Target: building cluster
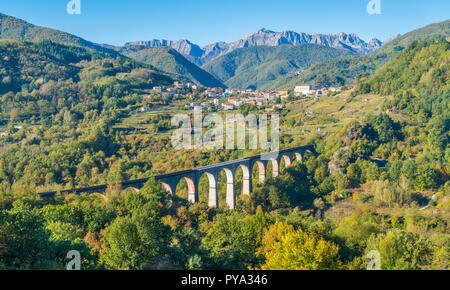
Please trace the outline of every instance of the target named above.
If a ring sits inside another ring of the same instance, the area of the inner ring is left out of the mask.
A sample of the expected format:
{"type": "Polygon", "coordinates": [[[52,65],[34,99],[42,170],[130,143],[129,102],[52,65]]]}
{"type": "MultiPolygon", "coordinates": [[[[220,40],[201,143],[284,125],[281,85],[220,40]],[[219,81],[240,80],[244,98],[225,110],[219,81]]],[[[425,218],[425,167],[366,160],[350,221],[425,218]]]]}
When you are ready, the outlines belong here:
{"type": "MultiPolygon", "coordinates": [[[[184,83],[177,81],[169,88],[156,87],[152,88],[154,92],[159,93],[177,94],[185,93],[187,98],[193,101],[190,105],[195,111],[198,111],[210,108],[220,110],[234,110],[242,104],[247,104],[255,106],[266,106],[272,101],[285,99],[291,95],[289,90],[267,91],[262,91],[250,89],[244,89],[230,88],[224,89],[220,87],[212,88],[207,88],[191,83],[184,83]],[[198,96],[206,96],[209,100],[202,102],[195,102],[198,96]],[[187,91],[182,89],[191,89],[187,91]]],[[[311,85],[297,85],[293,91],[293,95],[298,97],[319,96],[331,92],[336,92],[340,90],[340,88],[333,87],[314,90],[311,85]]],[[[278,102],[273,102],[275,103],[274,107],[283,108],[283,105],[278,102]]]]}
{"type": "MultiPolygon", "coordinates": [[[[235,109],[241,105],[244,104],[260,107],[268,105],[273,100],[287,98],[288,93],[276,91],[258,91],[250,89],[242,90],[234,88],[227,88],[225,91],[219,88],[214,89],[207,89],[206,94],[210,100],[200,103],[196,102],[190,103],[194,110],[200,110],[209,107],[226,111],[235,109]]],[[[285,105],[279,104],[273,105],[281,109],[285,105]]]]}

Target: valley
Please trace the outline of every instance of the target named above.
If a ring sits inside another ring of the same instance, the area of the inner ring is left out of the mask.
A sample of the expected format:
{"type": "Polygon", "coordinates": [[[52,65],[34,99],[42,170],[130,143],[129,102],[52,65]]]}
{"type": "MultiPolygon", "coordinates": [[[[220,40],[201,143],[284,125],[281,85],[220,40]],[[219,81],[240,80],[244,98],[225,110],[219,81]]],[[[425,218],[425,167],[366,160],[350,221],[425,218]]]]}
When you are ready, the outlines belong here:
{"type": "Polygon", "coordinates": [[[155,40],[130,42],[122,46],[98,44],[64,32],[35,25],[0,13],[0,270],[64,270],[68,250],[80,252],[82,270],[365,270],[368,266],[367,254],[373,250],[379,253],[383,270],[450,270],[450,184],[449,111],[450,21],[435,23],[410,32],[384,43],[376,39],[366,42],[354,34],[311,34],[263,29],[233,42],[221,42],[200,46],[188,41],[155,40]],[[197,135],[203,138],[216,126],[222,128],[231,123],[234,138],[234,122],[227,122],[226,115],[250,117],[244,125],[236,125],[237,139],[260,142],[265,131],[250,132],[252,116],[261,131],[261,116],[268,116],[270,142],[279,137],[279,147],[289,158],[262,160],[269,148],[179,148],[174,145],[174,134],[182,127],[174,116],[186,116],[188,137],[197,135]],[[235,164],[230,161],[253,157],[251,165],[235,164]],[[139,186],[123,186],[128,180],[145,179],[139,186]],[[194,115],[201,116],[202,126],[193,129],[194,115]],[[174,172],[178,178],[161,180],[156,177],[174,172]],[[90,192],[70,193],[74,189],[95,186],[90,192]],[[43,192],[56,192],[49,199],[38,195],[43,192]],[[221,165],[203,172],[198,167],[221,165]],[[272,127],[277,116],[280,126],[272,127]],[[106,185],[96,192],[95,185],[106,185]],[[213,125],[208,118],[219,120],[213,125]]]}

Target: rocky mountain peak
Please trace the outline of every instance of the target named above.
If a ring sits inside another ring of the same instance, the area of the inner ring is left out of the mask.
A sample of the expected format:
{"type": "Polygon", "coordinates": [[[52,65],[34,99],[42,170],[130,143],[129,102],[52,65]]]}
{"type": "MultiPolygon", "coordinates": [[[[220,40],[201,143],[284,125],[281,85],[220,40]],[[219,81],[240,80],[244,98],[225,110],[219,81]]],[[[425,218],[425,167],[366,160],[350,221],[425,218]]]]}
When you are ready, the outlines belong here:
{"type": "Polygon", "coordinates": [[[243,47],[291,45],[297,46],[303,44],[313,44],[335,48],[347,50],[355,53],[364,55],[379,48],[383,43],[377,39],[372,39],[368,44],[354,33],[347,34],[343,32],[336,34],[315,34],[313,35],[291,31],[274,32],[265,28],[262,28],[257,31],[231,43],[221,42],[214,43],[207,45],[201,47],[186,40],[171,41],[169,40],[162,40],[140,41],[128,43],[124,46],[131,45],[144,45],[152,47],[159,46],[169,46],[176,50],[193,62],[199,65],[202,65],[218,57],[243,47]]]}

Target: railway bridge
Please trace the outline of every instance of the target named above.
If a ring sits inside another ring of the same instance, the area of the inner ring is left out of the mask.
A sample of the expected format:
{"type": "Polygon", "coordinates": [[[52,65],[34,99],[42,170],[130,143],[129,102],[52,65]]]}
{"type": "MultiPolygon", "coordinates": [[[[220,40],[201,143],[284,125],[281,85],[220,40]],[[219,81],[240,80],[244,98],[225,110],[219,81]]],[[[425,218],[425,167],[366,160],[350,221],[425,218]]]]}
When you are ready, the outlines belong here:
{"type": "MultiPolygon", "coordinates": [[[[171,173],[155,176],[155,179],[160,182],[168,193],[175,195],[176,189],[181,180],[185,179],[188,189],[188,200],[192,203],[199,202],[199,197],[198,190],[200,180],[205,174],[209,181],[209,186],[208,205],[211,207],[219,207],[218,188],[218,181],[219,175],[223,170],[226,175],[227,184],[226,191],[226,204],[229,209],[234,209],[236,205],[235,176],[238,169],[242,169],[243,175],[242,194],[249,195],[252,191],[252,174],[254,166],[257,166],[259,183],[263,183],[266,177],[267,165],[271,163],[273,177],[278,177],[279,173],[279,169],[282,159],[285,163],[285,167],[289,167],[294,160],[301,161],[307,151],[315,154],[315,150],[313,144],[289,149],[281,150],[276,152],[264,153],[256,156],[233,160],[171,173]]],[[[58,191],[60,193],[102,193],[106,191],[108,184],[75,189],[58,191]]],[[[122,189],[133,188],[137,190],[142,188],[149,178],[125,181],[121,183],[122,189]]],[[[53,198],[58,192],[50,192],[38,193],[44,198],[53,198]]]]}

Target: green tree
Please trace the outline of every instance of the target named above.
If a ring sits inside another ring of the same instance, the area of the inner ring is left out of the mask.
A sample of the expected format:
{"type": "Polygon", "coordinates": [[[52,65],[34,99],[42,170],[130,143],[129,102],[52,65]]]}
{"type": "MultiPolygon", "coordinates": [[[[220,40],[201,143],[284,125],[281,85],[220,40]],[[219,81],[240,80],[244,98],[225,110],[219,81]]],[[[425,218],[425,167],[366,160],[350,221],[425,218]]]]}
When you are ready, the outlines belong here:
{"type": "Polygon", "coordinates": [[[333,232],[336,237],[341,240],[343,245],[345,245],[344,253],[347,257],[351,258],[359,255],[363,252],[366,247],[366,243],[370,236],[381,233],[382,229],[380,225],[381,219],[372,214],[367,212],[361,215],[355,213],[350,216],[345,218],[341,221],[333,232]]]}
{"type": "Polygon", "coordinates": [[[419,190],[435,189],[438,186],[439,182],[439,178],[438,174],[435,169],[428,165],[420,165],[417,170],[416,174],[415,175],[416,179],[415,180],[415,188],[419,190]]]}
{"type": "Polygon", "coordinates": [[[432,255],[432,248],[429,242],[419,236],[419,235],[401,230],[393,230],[385,234],[381,234],[377,236],[372,236],[367,243],[366,252],[373,250],[375,250],[379,252],[381,256],[381,268],[384,270],[418,270],[425,267],[431,263],[432,255]]]}
{"type": "Polygon", "coordinates": [[[256,266],[260,261],[256,254],[257,250],[261,245],[264,229],[268,227],[269,222],[266,216],[260,207],[256,214],[252,216],[244,217],[242,213],[235,212],[218,215],[210,230],[207,232],[203,242],[204,247],[208,250],[212,263],[210,267],[224,269],[245,269],[256,266]]]}
{"type": "Polygon", "coordinates": [[[134,194],[130,193],[133,198],[130,197],[126,198],[126,205],[130,213],[129,215],[117,218],[105,231],[104,240],[106,246],[103,259],[110,268],[117,269],[142,269],[155,263],[159,257],[160,258],[167,253],[170,236],[170,228],[162,223],[162,214],[167,204],[167,195],[159,184],[152,178],[146,184],[140,194],[145,198],[140,198],[134,194]]]}
{"type": "Polygon", "coordinates": [[[131,216],[121,217],[117,218],[105,231],[104,241],[106,246],[103,258],[106,264],[113,269],[127,270],[134,269],[142,269],[155,263],[157,259],[165,254],[167,250],[169,235],[169,229],[163,225],[159,216],[153,208],[151,204],[146,204],[131,216]]]}

